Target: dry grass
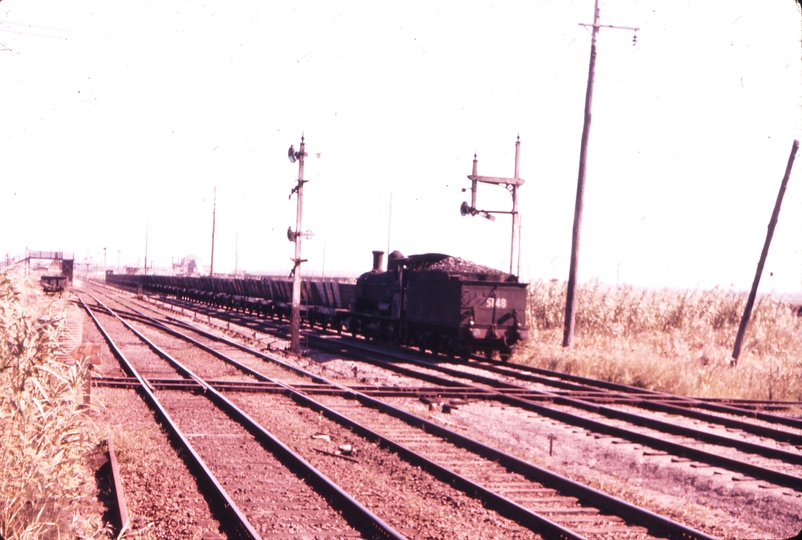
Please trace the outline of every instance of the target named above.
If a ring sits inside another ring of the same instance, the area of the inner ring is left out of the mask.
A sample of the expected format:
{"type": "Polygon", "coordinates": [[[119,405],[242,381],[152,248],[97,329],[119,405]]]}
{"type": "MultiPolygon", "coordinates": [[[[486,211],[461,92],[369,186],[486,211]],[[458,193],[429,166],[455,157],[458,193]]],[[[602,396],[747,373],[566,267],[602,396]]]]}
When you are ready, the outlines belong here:
{"type": "Polygon", "coordinates": [[[99,516],[87,519],[81,516],[79,509],[93,489],[92,472],[86,469],[84,455],[98,443],[93,437],[91,424],[82,405],[86,366],[79,364],[68,365],[56,358],[59,353],[58,337],[65,329],[66,300],[45,297],[34,282],[15,272],[0,273],[0,536],[6,540],[44,538],[87,538],[103,536],[99,516]]]}
{"type": "Polygon", "coordinates": [[[632,385],[649,389],[699,397],[791,400],[802,401],[802,323],[786,303],[770,296],[762,297],[756,302],[737,366],[730,366],[732,348],[747,298],[747,294],[723,290],[655,291],[625,287],[616,288],[590,283],[578,288],[574,343],[570,351],[562,348],[566,284],[541,280],[529,286],[529,304],[530,340],[518,355],[518,361],[550,369],[632,385]]]}

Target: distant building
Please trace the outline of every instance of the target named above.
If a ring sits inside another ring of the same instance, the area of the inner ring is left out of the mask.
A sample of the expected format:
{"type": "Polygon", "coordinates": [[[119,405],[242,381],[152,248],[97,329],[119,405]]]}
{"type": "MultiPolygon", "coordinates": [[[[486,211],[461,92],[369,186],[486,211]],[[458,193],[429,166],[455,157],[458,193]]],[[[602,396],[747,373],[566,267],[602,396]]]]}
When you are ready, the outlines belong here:
{"type": "Polygon", "coordinates": [[[172,269],[174,274],[180,276],[200,276],[203,270],[203,267],[199,258],[194,255],[187,255],[178,262],[172,264],[172,269]]]}

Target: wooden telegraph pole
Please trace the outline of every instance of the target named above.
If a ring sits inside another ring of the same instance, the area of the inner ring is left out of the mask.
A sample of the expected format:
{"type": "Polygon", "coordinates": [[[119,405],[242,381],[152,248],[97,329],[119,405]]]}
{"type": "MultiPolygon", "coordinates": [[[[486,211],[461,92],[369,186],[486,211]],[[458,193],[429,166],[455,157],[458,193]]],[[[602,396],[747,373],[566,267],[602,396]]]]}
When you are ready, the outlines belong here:
{"type": "Polygon", "coordinates": [[[147,275],[148,267],[147,259],[148,253],[148,223],[146,220],[146,231],[145,246],[144,267],[144,274],[147,275]]]}
{"type": "Polygon", "coordinates": [[[731,366],[735,366],[739,357],[743,338],[752,310],[763,269],[775,228],[777,223],[782,201],[790,175],[794,160],[799,148],[799,140],[794,140],[784,176],[781,183],[774,210],[769,222],[767,235],[757,268],[756,274],[739,327],[733,350],[731,366]]]}
{"type": "Polygon", "coordinates": [[[216,186],[214,187],[213,204],[213,220],[212,225],[211,248],[210,275],[210,278],[214,276],[213,270],[214,260],[214,249],[215,237],[216,215],[216,186]]]}
{"type": "Polygon", "coordinates": [[[575,296],[582,216],[584,200],[584,189],[586,173],[586,165],[590,126],[593,90],[595,75],[596,51],[596,41],[598,30],[602,27],[637,31],[639,28],[607,25],[599,25],[599,1],[595,0],[593,25],[579,23],[583,26],[592,26],[592,35],[588,79],[585,103],[583,132],[582,133],[574,220],[573,224],[572,245],[567,292],[564,331],[563,347],[571,347],[573,339],[575,316],[575,296]]]}
{"type": "Polygon", "coordinates": [[[291,192],[290,199],[294,192],[297,196],[296,228],[293,233],[292,227],[288,229],[288,239],[295,242],[295,255],[293,260],[294,264],[292,272],[293,280],[291,323],[291,338],[290,349],[293,354],[300,355],[300,307],[301,287],[300,264],[306,260],[301,259],[302,218],[303,198],[304,172],[304,158],[306,158],[304,137],[302,135],[299,152],[295,152],[292,145],[287,153],[291,163],[298,161],[299,169],[297,184],[291,192]]]}

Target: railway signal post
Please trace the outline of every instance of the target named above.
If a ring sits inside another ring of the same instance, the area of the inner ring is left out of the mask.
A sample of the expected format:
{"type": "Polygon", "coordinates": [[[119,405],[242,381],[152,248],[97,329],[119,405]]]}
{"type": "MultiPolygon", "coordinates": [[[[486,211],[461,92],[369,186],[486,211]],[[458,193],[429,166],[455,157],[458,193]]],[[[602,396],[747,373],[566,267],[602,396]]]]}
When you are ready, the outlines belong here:
{"type": "Polygon", "coordinates": [[[513,273],[516,248],[519,247],[520,219],[518,209],[517,188],[523,185],[525,181],[519,177],[519,167],[520,137],[518,137],[515,146],[515,155],[514,178],[509,178],[482,176],[477,175],[477,158],[474,154],[472,174],[467,177],[472,181],[471,192],[471,202],[470,207],[466,201],[461,204],[460,211],[461,215],[479,215],[493,221],[495,220],[494,213],[507,213],[512,215],[511,253],[509,273],[517,276],[521,273],[519,267],[513,273]],[[513,206],[511,211],[491,211],[476,209],[476,194],[478,182],[500,185],[506,188],[511,193],[513,206]]]}
{"type": "Polygon", "coordinates": [[[288,239],[295,242],[294,264],[292,272],[293,279],[291,325],[291,336],[290,349],[293,354],[300,354],[300,306],[301,288],[300,265],[304,261],[301,257],[302,217],[303,199],[304,172],[305,142],[302,134],[299,152],[294,151],[292,144],[288,152],[288,158],[292,164],[298,161],[299,167],[297,186],[291,191],[290,198],[294,192],[297,197],[296,227],[294,233],[291,227],[287,230],[288,239]]]}

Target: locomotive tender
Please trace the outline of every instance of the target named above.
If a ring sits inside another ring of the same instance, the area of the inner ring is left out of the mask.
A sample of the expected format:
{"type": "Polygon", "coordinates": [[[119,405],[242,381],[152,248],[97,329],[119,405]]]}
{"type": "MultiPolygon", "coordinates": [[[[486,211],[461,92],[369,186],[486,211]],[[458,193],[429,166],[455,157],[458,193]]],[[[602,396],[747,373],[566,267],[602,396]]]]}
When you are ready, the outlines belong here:
{"type": "Polygon", "coordinates": [[[355,301],[344,324],[349,331],[385,341],[410,345],[436,352],[466,356],[474,352],[483,352],[488,355],[497,350],[503,359],[508,359],[519,343],[527,338],[526,313],[527,284],[520,284],[514,276],[476,265],[448,255],[433,253],[405,257],[396,251],[390,254],[386,272],[381,271],[382,252],[375,250],[373,270],[360,276],[356,284],[355,301]]]}
{"type": "MultiPolygon", "coordinates": [[[[515,276],[442,254],[432,253],[405,257],[396,250],[388,256],[387,271],[381,271],[383,252],[374,250],[373,269],[358,278],[356,284],[324,280],[303,280],[301,294],[301,316],[308,324],[364,336],[368,339],[415,347],[433,352],[466,357],[475,351],[489,356],[497,351],[503,360],[508,359],[520,342],[527,340],[526,308],[527,285],[518,282],[515,276]]],[[[139,275],[107,275],[107,283],[117,286],[139,288],[148,291],[258,315],[290,319],[292,281],[271,278],[249,279],[139,275]]]]}

